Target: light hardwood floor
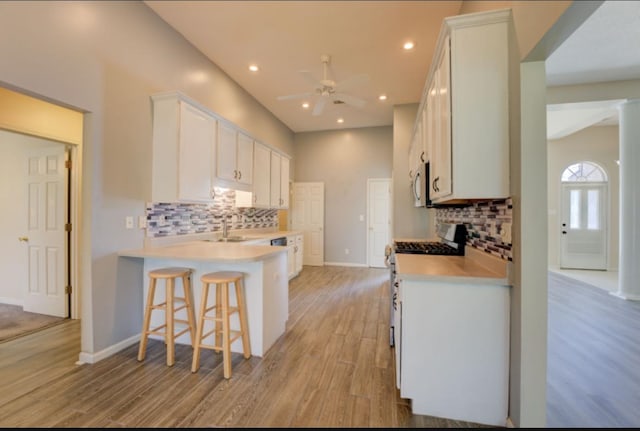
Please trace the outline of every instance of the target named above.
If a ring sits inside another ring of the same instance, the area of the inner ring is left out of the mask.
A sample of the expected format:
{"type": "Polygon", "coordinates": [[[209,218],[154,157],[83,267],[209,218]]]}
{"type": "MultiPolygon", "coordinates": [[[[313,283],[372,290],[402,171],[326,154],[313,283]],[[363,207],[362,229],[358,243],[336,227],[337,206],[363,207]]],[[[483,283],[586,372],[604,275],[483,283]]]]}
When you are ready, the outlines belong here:
{"type": "Polygon", "coordinates": [[[570,277],[558,275],[554,271],[549,272],[548,294],[548,342],[547,403],[547,427],[590,428],[640,427],[640,302],[625,300],[610,294],[608,290],[570,277]]]}
{"type": "Polygon", "coordinates": [[[389,346],[389,314],[388,271],[384,269],[325,267],[305,267],[290,284],[290,313],[286,332],[263,358],[243,359],[241,354],[234,354],[232,379],[224,380],[221,355],[208,351],[202,353],[200,372],[190,373],[192,350],[190,346],[178,345],[176,349],[176,364],[172,367],[165,366],[165,349],[162,342],[150,339],[146,360],[141,363],[136,360],[137,344],[95,364],[74,365],[78,358],[80,333],[79,321],[73,321],[0,345],[0,427],[382,427],[386,428],[447,427],[484,427],[478,424],[411,414],[409,401],[401,398],[395,387],[393,351],[389,346]]]}

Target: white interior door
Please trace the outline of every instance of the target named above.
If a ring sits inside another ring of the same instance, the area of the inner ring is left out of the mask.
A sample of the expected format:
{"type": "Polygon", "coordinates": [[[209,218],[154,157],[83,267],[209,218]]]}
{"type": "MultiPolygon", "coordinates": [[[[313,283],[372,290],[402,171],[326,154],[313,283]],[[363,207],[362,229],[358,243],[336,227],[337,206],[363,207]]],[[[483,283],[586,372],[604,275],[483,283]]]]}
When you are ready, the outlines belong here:
{"type": "Polygon", "coordinates": [[[571,182],[562,184],[561,251],[560,267],[570,269],[588,269],[607,270],[607,223],[606,214],[607,204],[606,183],[589,183],[571,182]]]}
{"type": "Polygon", "coordinates": [[[303,264],[313,266],[324,266],[324,183],[299,182],[293,183],[293,195],[291,205],[291,211],[292,229],[303,231],[303,264]]]}
{"type": "Polygon", "coordinates": [[[65,166],[66,154],[64,145],[58,145],[33,151],[28,157],[27,170],[27,236],[20,238],[28,244],[27,262],[28,274],[27,290],[24,300],[24,311],[63,317],[68,317],[68,303],[65,288],[67,258],[65,245],[66,239],[65,229],[67,200],[67,178],[65,166]]]}
{"type": "Polygon", "coordinates": [[[390,213],[391,183],[391,179],[368,179],[368,236],[367,240],[368,258],[368,263],[370,267],[385,268],[385,248],[390,242],[390,213]]]}

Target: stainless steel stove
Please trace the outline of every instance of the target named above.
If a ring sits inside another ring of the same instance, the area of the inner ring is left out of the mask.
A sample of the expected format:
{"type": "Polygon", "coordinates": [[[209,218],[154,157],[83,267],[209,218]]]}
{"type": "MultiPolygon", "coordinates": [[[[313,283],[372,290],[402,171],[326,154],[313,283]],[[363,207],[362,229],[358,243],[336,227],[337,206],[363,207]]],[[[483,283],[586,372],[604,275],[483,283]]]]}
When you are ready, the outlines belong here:
{"type": "Polygon", "coordinates": [[[467,230],[465,224],[439,223],[436,230],[439,241],[395,241],[393,248],[394,253],[413,254],[450,255],[458,255],[463,256],[466,242],[467,230]]]}

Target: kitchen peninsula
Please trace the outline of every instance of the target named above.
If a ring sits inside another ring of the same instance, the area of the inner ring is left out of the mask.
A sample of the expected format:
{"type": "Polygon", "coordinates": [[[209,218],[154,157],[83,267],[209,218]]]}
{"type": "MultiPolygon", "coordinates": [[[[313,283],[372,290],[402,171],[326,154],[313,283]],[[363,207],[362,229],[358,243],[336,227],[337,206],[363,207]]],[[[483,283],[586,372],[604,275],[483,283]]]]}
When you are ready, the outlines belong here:
{"type": "MultiPolygon", "coordinates": [[[[131,286],[141,290],[145,302],[148,289],[148,281],[146,274],[151,270],[162,267],[183,266],[193,268],[192,285],[194,310],[199,310],[201,298],[201,286],[200,277],[207,272],[231,270],[246,273],[244,282],[250,341],[252,355],[262,357],[284,332],[288,314],[287,247],[256,244],[220,242],[213,240],[192,240],[166,245],[147,245],[141,249],[125,250],[118,253],[121,258],[144,258],[144,279],[141,286],[131,286]]],[[[161,324],[163,317],[159,312],[151,320],[152,328],[161,324]]],[[[185,344],[191,344],[188,333],[180,336],[175,342],[185,344]]],[[[242,352],[240,340],[236,340],[230,348],[235,352],[242,352]]],[[[159,301],[164,294],[164,289],[157,289],[156,294],[159,301]]],[[[232,320],[232,327],[238,327],[239,322],[232,320]]],[[[235,295],[232,290],[231,299],[235,303],[235,295]]],[[[175,287],[182,290],[180,282],[175,287]]]]}

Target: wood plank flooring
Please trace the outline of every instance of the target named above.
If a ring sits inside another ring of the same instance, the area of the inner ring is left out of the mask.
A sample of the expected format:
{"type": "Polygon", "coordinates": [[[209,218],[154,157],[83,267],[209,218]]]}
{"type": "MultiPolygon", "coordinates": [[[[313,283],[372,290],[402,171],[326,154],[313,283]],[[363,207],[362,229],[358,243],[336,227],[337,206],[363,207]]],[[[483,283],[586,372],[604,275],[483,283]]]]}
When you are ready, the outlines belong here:
{"type": "Polygon", "coordinates": [[[548,287],[548,359],[547,382],[547,427],[588,428],[640,427],[640,302],[626,301],[610,294],[604,290],[578,281],[555,275],[550,271],[548,287]]]}
{"type": "Polygon", "coordinates": [[[481,425],[433,417],[412,415],[409,401],[401,398],[395,387],[393,349],[389,347],[389,315],[388,270],[380,269],[320,266],[305,267],[301,274],[290,282],[290,313],[286,332],[263,358],[244,359],[241,354],[234,354],[232,379],[224,380],[221,355],[206,350],[202,354],[200,371],[190,373],[192,348],[180,344],[176,348],[176,364],[172,367],[165,366],[165,348],[162,342],[150,339],[145,362],[136,361],[137,344],[95,364],[75,365],[80,348],[80,326],[78,321],[73,321],[0,345],[0,427],[362,427],[407,428],[436,427],[485,427],[481,425]]]}

